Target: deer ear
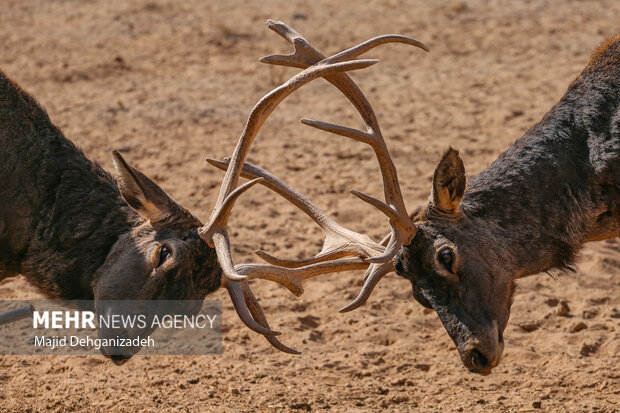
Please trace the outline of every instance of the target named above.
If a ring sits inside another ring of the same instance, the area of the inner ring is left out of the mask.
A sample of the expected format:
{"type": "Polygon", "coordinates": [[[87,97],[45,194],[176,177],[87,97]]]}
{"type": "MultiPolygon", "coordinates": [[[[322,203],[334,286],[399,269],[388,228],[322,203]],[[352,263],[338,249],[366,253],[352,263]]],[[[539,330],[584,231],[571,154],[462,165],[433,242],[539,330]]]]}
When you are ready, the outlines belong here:
{"type": "Polygon", "coordinates": [[[432,204],[443,212],[454,213],[458,212],[460,203],[463,197],[465,191],[466,185],[465,171],[463,162],[458,151],[450,147],[444,154],[434,173],[432,196],[432,204]]]}
{"type": "Polygon", "coordinates": [[[156,184],[139,171],[128,164],[116,150],[112,152],[115,169],[118,176],[118,186],[122,196],[129,205],[142,216],[150,221],[152,225],[166,221],[169,217],[179,213],[181,209],[179,205],[156,184]]]}

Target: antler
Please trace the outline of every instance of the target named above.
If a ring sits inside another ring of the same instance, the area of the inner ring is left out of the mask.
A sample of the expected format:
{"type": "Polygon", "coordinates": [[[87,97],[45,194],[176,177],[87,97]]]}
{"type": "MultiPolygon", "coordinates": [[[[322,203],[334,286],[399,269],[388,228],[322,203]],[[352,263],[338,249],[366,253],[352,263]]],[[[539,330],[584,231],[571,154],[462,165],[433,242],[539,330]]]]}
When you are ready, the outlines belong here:
{"type": "Polygon", "coordinates": [[[370,287],[370,291],[392,265],[391,261],[400,246],[409,242],[415,233],[415,227],[408,217],[399,187],[396,171],[380,131],[376,117],[370,105],[357,86],[345,72],[365,68],[376,63],[376,60],[350,60],[379,45],[390,42],[401,42],[428,50],[422,43],[407,37],[396,35],[380,36],[327,58],[312,46],[300,35],[284,23],[269,21],[267,26],[295,45],[295,52],[289,56],[275,55],[262,58],[262,62],[303,68],[304,70],[264,96],[252,110],[232,157],[226,162],[209,160],[210,163],[226,171],[214,209],[208,221],[199,231],[202,238],[215,249],[224,274],[223,282],[242,321],[250,328],[264,335],[271,344],[283,351],[297,353],[274,338],[278,333],[271,330],[263,312],[245,280],[255,278],[268,279],[279,283],[298,296],[303,292],[301,281],[319,274],[369,268],[365,286],[360,296],[370,287]],[[376,207],[388,216],[392,229],[390,237],[377,244],[368,237],[343,228],[305,197],[263,169],[244,163],[253,141],[262,125],[278,104],[294,91],[318,77],[323,77],[341,90],[359,112],[368,128],[367,132],[307,119],[301,120],[305,124],[369,144],[376,153],[383,179],[386,202],[355,191],[354,195],[376,207]],[[235,267],[232,261],[227,226],[228,217],[236,199],[257,182],[265,185],[289,200],[313,219],[327,233],[322,251],[316,256],[300,260],[291,260],[274,257],[262,251],[256,253],[271,264],[242,264],[235,267]],[[236,189],[240,175],[254,179],[236,189]]]}
{"type": "MultiPolygon", "coordinates": [[[[301,123],[326,131],[350,138],[370,145],[374,151],[378,160],[383,180],[385,203],[377,199],[356,191],[351,191],[354,195],[376,207],[389,217],[391,228],[389,239],[384,239],[382,244],[388,243],[384,252],[381,256],[369,257],[365,260],[371,263],[365,275],[365,283],[359,296],[351,303],[339,311],[343,312],[350,311],[362,305],[368,298],[374,288],[383,276],[394,270],[392,259],[402,245],[408,245],[416,232],[415,226],[407,213],[400,189],[397,174],[381,132],[377,118],[370,104],[354,81],[345,72],[324,77],[335,86],[349,99],[364,121],[367,131],[358,130],[304,118],[301,123]]],[[[267,63],[304,68],[325,57],[297,32],[283,23],[270,21],[267,26],[294,45],[294,53],[290,55],[275,55],[266,57],[260,60],[267,63]]],[[[399,42],[409,44],[429,51],[427,47],[414,39],[397,35],[387,35],[376,37],[324,60],[322,62],[340,61],[341,59],[354,58],[379,45],[390,42],[399,42]]],[[[282,265],[281,261],[270,261],[282,265]]]]}
{"type": "MultiPolygon", "coordinates": [[[[408,244],[415,233],[415,227],[408,216],[399,185],[396,170],[382,136],[376,116],[370,104],[354,81],[345,72],[332,75],[324,76],[327,80],[339,89],[349,100],[361,116],[367,128],[367,132],[304,118],[301,123],[323,130],[353,139],[370,145],[375,152],[378,160],[382,176],[386,203],[357,192],[352,193],[384,212],[389,217],[393,232],[403,243],[408,244]]],[[[387,35],[376,37],[328,58],[311,45],[305,38],[284,23],[268,20],[268,27],[293,44],[295,48],[294,53],[290,55],[273,55],[260,59],[265,63],[305,68],[321,60],[325,63],[338,62],[356,57],[382,44],[393,42],[398,42],[416,46],[426,51],[430,50],[425,45],[414,39],[399,35],[387,35]]],[[[382,256],[371,258],[370,262],[386,262],[394,256],[400,247],[395,244],[394,248],[386,250],[382,256]]]]}

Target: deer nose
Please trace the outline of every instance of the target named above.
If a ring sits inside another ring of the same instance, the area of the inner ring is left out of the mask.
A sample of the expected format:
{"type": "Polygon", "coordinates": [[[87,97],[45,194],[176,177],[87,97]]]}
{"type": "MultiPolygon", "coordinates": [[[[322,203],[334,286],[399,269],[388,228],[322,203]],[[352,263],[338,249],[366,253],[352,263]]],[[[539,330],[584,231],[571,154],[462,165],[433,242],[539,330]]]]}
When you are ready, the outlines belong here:
{"type": "Polygon", "coordinates": [[[475,368],[479,370],[483,370],[487,368],[490,364],[487,357],[486,357],[477,349],[473,349],[470,354],[472,364],[475,368]]]}
{"type": "Polygon", "coordinates": [[[472,372],[484,375],[490,374],[492,369],[498,364],[501,357],[502,349],[503,347],[501,343],[497,343],[500,344],[494,348],[485,349],[478,345],[474,345],[467,349],[463,356],[463,361],[467,368],[472,372]]]}
{"type": "Polygon", "coordinates": [[[119,366],[127,362],[131,357],[132,356],[126,355],[110,355],[109,357],[114,364],[118,366],[119,366]]]}

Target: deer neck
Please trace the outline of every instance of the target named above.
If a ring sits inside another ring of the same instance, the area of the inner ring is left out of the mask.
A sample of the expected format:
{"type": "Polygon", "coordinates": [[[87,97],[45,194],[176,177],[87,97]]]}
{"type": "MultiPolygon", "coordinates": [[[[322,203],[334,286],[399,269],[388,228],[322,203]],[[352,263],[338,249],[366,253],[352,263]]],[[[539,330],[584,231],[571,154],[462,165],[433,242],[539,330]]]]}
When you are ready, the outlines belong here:
{"type": "Polygon", "coordinates": [[[93,299],[93,294],[91,285],[96,271],[104,262],[113,245],[123,233],[130,231],[133,224],[137,219],[137,214],[127,206],[121,198],[114,181],[105,171],[88,161],[83,168],[69,172],[74,176],[62,178],[55,190],[54,202],[41,210],[38,226],[43,229],[35,238],[28,251],[28,259],[22,265],[26,277],[38,286],[46,295],[60,299],[93,299]]]}
{"type": "Polygon", "coordinates": [[[0,235],[0,267],[9,265],[11,274],[21,273],[45,294],[53,298],[66,299],[91,299],[93,294],[90,284],[96,269],[102,265],[112,246],[122,233],[130,230],[138,217],[122,199],[113,177],[90,160],[53,124],[44,110],[32,97],[0,72],[0,154],[3,161],[0,167],[0,220],[2,228],[0,235]]]}
{"type": "MultiPolygon", "coordinates": [[[[507,239],[510,251],[506,252],[523,271],[523,276],[555,268],[566,268],[571,265],[581,245],[590,240],[606,238],[596,230],[599,221],[620,205],[620,164],[618,151],[608,153],[603,137],[609,136],[610,120],[618,110],[617,94],[609,94],[604,87],[584,98],[580,82],[576,81],[561,101],[536,125],[481,173],[470,181],[462,203],[462,209],[466,215],[493,229],[497,236],[507,239]],[[591,108],[587,111],[581,110],[587,105],[591,108]]],[[[619,215],[607,220],[614,223],[616,231],[609,231],[609,236],[617,236],[619,215]]]]}

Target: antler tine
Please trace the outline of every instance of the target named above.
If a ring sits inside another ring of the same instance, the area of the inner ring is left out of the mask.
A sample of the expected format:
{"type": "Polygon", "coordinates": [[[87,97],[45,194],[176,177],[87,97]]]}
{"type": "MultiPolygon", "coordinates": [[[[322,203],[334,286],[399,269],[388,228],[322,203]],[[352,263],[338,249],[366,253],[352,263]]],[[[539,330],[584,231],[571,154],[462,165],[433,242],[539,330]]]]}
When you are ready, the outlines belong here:
{"type": "MultiPolygon", "coordinates": [[[[262,325],[269,330],[269,324],[262,308],[250,288],[248,282],[240,282],[241,286],[245,300],[245,301],[254,320],[262,325]]],[[[282,343],[272,335],[264,335],[264,336],[271,345],[277,349],[283,352],[300,356],[301,352],[293,348],[287,346],[282,343]]]]}
{"type": "MultiPolygon", "coordinates": [[[[236,281],[245,280],[247,277],[239,275],[235,272],[230,251],[230,245],[227,233],[223,232],[214,232],[208,241],[210,245],[216,249],[218,259],[226,278],[236,281]]],[[[229,215],[235,202],[242,193],[246,191],[254,185],[262,180],[262,178],[257,178],[241,186],[229,194],[224,201],[217,215],[213,217],[213,225],[223,229],[226,228],[229,215]]]]}
{"type": "MultiPolygon", "coordinates": [[[[244,163],[241,173],[242,177],[250,179],[262,178],[260,183],[277,193],[292,203],[307,215],[321,227],[326,235],[322,251],[313,257],[296,260],[284,259],[272,256],[263,251],[256,251],[259,256],[269,263],[279,266],[291,268],[296,268],[320,262],[339,258],[350,255],[355,255],[365,258],[370,258],[379,253],[383,253],[384,248],[365,235],[359,234],[342,227],[310,200],[264,169],[248,163],[244,163]]],[[[229,158],[222,161],[207,159],[210,164],[222,170],[226,170],[229,164],[229,158]]]]}
{"type": "Polygon", "coordinates": [[[358,308],[364,304],[370,296],[376,286],[383,277],[393,271],[394,271],[394,265],[392,261],[381,264],[371,264],[371,265],[366,272],[364,285],[358,295],[351,303],[339,310],[340,313],[348,312],[358,308]]]}
{"type": "Polygon", "coordinates": [[[295,49],[292,55],[273,55],[264,57],[260,59],[261,62],[266,63],[300,68],[304,69],[324,59],[326,57],[317,50],[300,34],[292,28],[283,22],[268,20],[267,23],[268,28],[276,32],[282,37],[294,45],[295,49]]]}
{"type": "Polygon", "coordinates": [[[402,43],[417,47],[427,52],[431,51],[428,47],[418,40],[405,36],[394,34],[386,34],[388,35],[377,36],[332,56],[326,61],[331,62],[338,62],[353,59],[381,45],[389,43],[402,43]]]}
{"type": "MultiPolygon", "coordinates": [[[[268,28],[274,31],[295,46],[295,51],[289,55],[272,55],[261,58],[261,62],[278,65],[305,68],[319,61],[325,59],[325,55],[315,48],[300,34],[291,27],[280,21],[267,20],[267,24],[268,28]]],[[[420,48],[428,52],[430,49],[421,42],[409,37],[393,34],[389,34],[373,38],[330,57],[328,61],[332,62],[348,60],[356,57],[382,44],[397,42],[412,45],[420,48]]]]}
{"type": "Polygon", "coordinates": [[[268,326],[264,326],[255,321],[252,317],[244,296],[241,283],[228,281],[225,277],[222,280],[222,287],[226,288],[236,311],[243,323],[252,330],[260,334],[272,336],[282,334],[279,332],[270,330],[268,326]]]}
{"type": "Polygon", "coordinates": [[[301,354],[300,352],[283,344],[274,337],[282,333],[271,330],[262,308],[253,294],[247,282],[232,282],[228,281],[224,278],[222,282],[222,286],[227,289],[235,310],[244,324],[251,329],[256,332],[263,335],[272,346],[281,351],[292,354],[301,354]]]}
{"type": "Polygon", "coordinates": [[[303,280],[328,273],[365,269],[370,265],[362,259],[349,257],[320,262],[296,268],[288,268],[270,264],[239,264],[235,268],[238,273],[245,275],[250,279],[258,278],[273,281],[287,288],[296,296],[301,296],[304,291],[302,285],[303,280]]]}

